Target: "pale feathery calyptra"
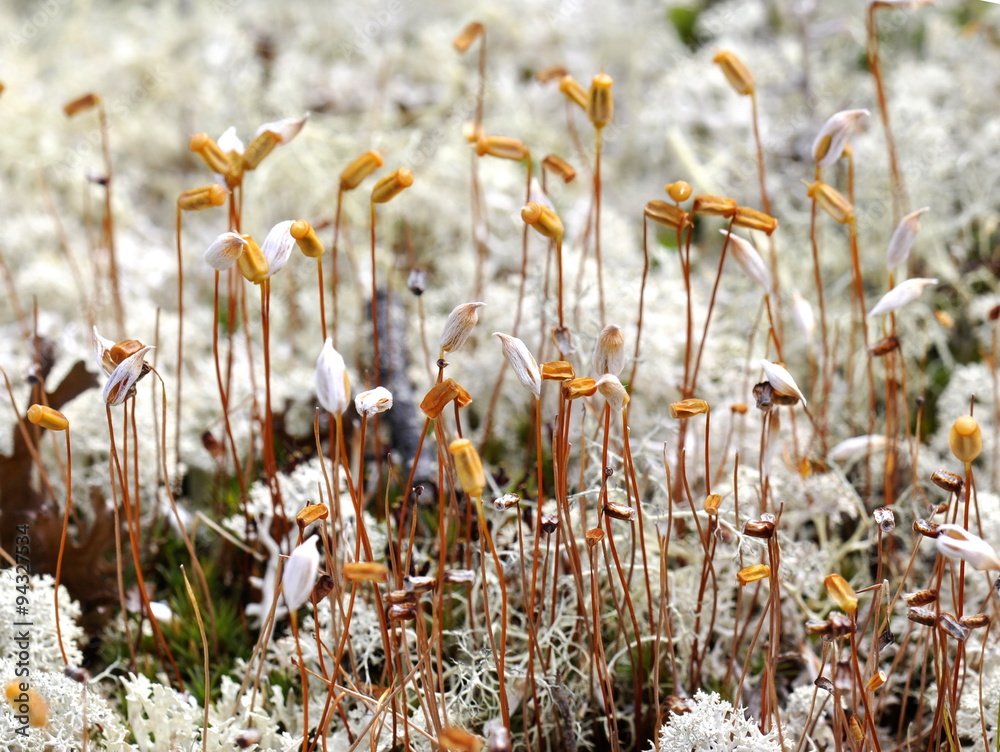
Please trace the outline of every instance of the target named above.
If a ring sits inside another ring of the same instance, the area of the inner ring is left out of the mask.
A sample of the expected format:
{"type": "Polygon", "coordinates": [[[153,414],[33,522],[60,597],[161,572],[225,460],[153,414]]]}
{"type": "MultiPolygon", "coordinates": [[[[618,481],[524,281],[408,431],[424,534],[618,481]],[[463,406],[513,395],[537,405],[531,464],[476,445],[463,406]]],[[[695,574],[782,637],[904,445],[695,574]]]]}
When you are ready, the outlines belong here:
{"type": "Polygon", "coordinates": [[[245,148],[244,143],[237,137],[235,126],[231,126],[222,133],[217,141],[218,147],[225,153],[236,153],[242,155],[245,148]]]}
{"type": "MultiPolygon", "coordinates": [[[[260,136],[266,132],[272,133],[277,146],[287,144],[300,132],[310,117],[308,112],[300,118],[291,117],[265,123],[258,128],[251,140],[251,144],[260,136]]],[[[231,126],[225,130],[216,143],[220,150],[226,154],[237,154],[243,156],[246,152],[246,147],[241,139],[237,136],[235,127],[231,126]]]]}
{"type": "Polygon", "coordinates": [[[334,348],[332,338],[327,338],[316,363],[316,388],[318,400],[324,409],[336,416],[340,415],[348,408],[350,401],[350,384],[343,357],[334,348]]]}
{"type": "Polygon", "coordinates": [[[861,124],[871,114],[865,109],[856,109],[837,112],[824,123],[813,142],[811,151],[814,159],[819,167],[824,168],[832,167],[840,158],[848,141],[859,129],[861,124]]]}
{"type": "Polygon", "coordinates": [[[364,417],[368,417],[385,412],[391,408],[393,404],[393,396],[389,390],[384,387],[380,386],[370,390],[365,391],[358,393],[355,397],[355,406],[358,413],[364,417]]]}
{"type": "Polygon", "coordinates": [[[787,369],[780,365],[774,363],[765,359],[761,359],[760,365],[770,386],[781,395],[796,397],[801,400],[804,406],[808,406],[804,395],[787,369]]]}
{"type": "Polygon", "coordinates": [[[480,302],[471,302],[456,306],[447,317],[441,337],[440,348],[442,352],[454,352],[460,350],[465,344],[473,329],[479,320],[478,310],[487,304],[480,302]]]}
{"type": "Polygon", "coordinates": [[[994,548],[987,542],[956,524],[939,524],[937,528],[938,534],[936,541],[938,551],[943,555],[950,558],[964,560],[974,568],[981,571],[992,570],[1000,570],[1000,561],[994,548]]]}
{"type": "Polygon", "coordinates": [[[869,318],[897,310],[917,300],[925,288],[938,283],[937,278],[910,278],[899,284],[883,296],[867,314],[869,318]]]}
{"type": "Polygon", "coordinates": [[[111,359],[110,352],[116,343],[102,336],[94,325],[92,331],[93,343],[95,359],[99,368],[109,377],[117,365],[111,359]]]}
{"type": "Polygon", "coordinates": [[[110,406],[116,406],[122,404],[129,395],[136,383],[143,374],[144,360],[145,355],[155,347],[145,346],[122,361],[111,373],[106,384],[103,394],[106,403],[110,406]]]}
{"type": "Polygon", "coordinates": [[[827,458],[832,461],[846,461],[868,452],[884,448],[890,443],[884,435],[873,434],[853,437],[844,440],[835,445],[828,451],[827,458]]]}
{"type": "Polygon", "coordinates": [[[295,240],[289,232],[294,220],[287,220],[278,223],[272,227],[261,246],[261,251],[268,263],[268,272],[266,276],[270,278],[284,267],[289,259],[292,250],[295,245],[295,240]]]}
{"type": "Polygon", "coordinates": [[[294,549],[285,563],[282,574],[282,593],[289,612],[294,613],[300,606],[304,604],[311,594],[318,574],[320,559],[320,554],[316,546],[318,540],[317,536],[312,536],[294,549]]]}
{"type": "Polygon", "coordinates": [[[513,369],[518,380],[522,386],[533,394],[536,399],[540,399],[541,383],[541,373],[536,361],[522,340],[499,332],[494,332],[493,335],[500,338],[503,354],[513,369]]]}
{"type": "Polygon", "coordinates": [[[731,250],[735,259],[747,277],[763,288],[766,294],[771,294],[773,287],[771,274],[766,264],[754,246],[747,240],[737,235],[730,233],[723,229],[721,233],[729,237],[731,250]]]}
{"type": "Polygon", "coordinates": [[[811,305],[798,291],[793,291],[792,314],[792,318],[795,324],[807,342],[812,343],[815,332],[815,315],[811,305]]]}
{"type": "Polygon", "coordinates": [[[291,117],[281,119],[262,124],[254,134],[254,138],[256,138],[265,132],[270,132],[276,136],[280,144],[285,144],[292,140],[302,129],[311,115],[308,111],[305,115],[299,118],[291,117]]]}
{"type": "Polygon", "coordinates": [[[891,236],[887,249],[886,260],[886,269],[893,269],[907,260],[915,243],[916,237],[920,229],[920,217],[931,208],[923,207],[903,217],[891,236]]]}
{"type": "Polygon", "coordinates": [[[607,373],[619,376],[624,368],[626,360],[624,345],[624,338],[618,325],[610,324],[602,329],[596,343],[592,361],[595,374],[600,375],[607,373]]]}
{"type": "Polygon", "coordinates": [[[226,232],[218,236],[205,252],[204,257],[207,264],[217,271],[223,271],[233,266],[242,254],[245,247],[249,245],[248,241],[235,232],[226,232]]]}
{"type": "Polygon", "coordinates": [[[621,412],[631,399],[617,376],[606,372],[596,383],[596,387],[599,393],[604,397],[612,412],[621,412]]]}

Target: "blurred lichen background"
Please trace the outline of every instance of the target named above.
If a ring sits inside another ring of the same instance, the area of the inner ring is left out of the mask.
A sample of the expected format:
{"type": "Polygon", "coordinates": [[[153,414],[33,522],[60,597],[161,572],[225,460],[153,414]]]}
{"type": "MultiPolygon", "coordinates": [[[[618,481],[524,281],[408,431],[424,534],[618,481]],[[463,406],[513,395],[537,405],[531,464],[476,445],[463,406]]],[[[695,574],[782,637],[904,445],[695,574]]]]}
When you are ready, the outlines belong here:
{"type": "Polygon", "coordinates": [[[1000,531],[1000,5],[984,0],[574,0],[487,2],[372,0],[353,2],[11,0],[0,5],[0,526],[0,747],[17,750],[685,750],[1000,750],[999,558],[1000,531]],[[249,254],[258,246],[268,272],[254,276],[249,254]]]}

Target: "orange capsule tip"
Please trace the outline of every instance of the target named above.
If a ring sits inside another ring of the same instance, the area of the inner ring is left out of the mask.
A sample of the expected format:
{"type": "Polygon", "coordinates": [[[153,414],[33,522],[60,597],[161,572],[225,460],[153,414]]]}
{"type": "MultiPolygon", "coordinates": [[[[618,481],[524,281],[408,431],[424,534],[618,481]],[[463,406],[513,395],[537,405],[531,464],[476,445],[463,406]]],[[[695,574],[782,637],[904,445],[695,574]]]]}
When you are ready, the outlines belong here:
{"type": "Polygon", "coordinates": [[[687,200],[691,195],[693,191],[691,185],[684,181],[676,181],[665,186],[665,190],[670,197],[675,201],[680,202],[687,200]]]}
{"type": "Polygon", "coordinates": [[[692,210],[694,214],[713,216],[720,216],[729,218],[734,216],[738,208],[738,203],[736,199],[705,194],[699,194],[694,197],[692,210]]]}
{"type": "Polygon", "coordinates": [[[644,214],[646,218],[671,229],[680,230],[691,224],[689,215],[678,206],[658,199],[653,199],[648,202],[644,208],[644,214]]]}
{"type": "Polygon", "coordinates": [[[563,382],[562,387],[562,393],[565,399],[572,400],[580,398],[593,396],[597,391],[597,385],[594,379],[587,377],[579,377],[563,382]]]}
{"type": "Polygon", "coordinates": [[[323,245],[316,234],[314,228],[307,221],[299,219],[293,222],[289,229],[289,233],[305,256],[313,258],[318,258],[322,256],[325,250],[323,245]]]}
{"type": "Polygon", "coordinates": [[[263,160],[280,142],[280,136],[269,130],[265,130],[258,135],[246,148],[243,155],[243,160],[244,168],[251,171],[256,169],[263,160]]]}
{"type": "Polygon", "coordinates": [[[475,447],[470,440],[462,438],[451,442],[449,449],[453,459],[460,486],[468,496],[477,498],[481,497],[482,491],[486,484],[485,475],[481,459],[475,447]]]}
{"type": "Polygon", "coordinates": [[[99,104],[101,100],[99,95],[93,92],[89,92],[65,104],[63,108],[64,112],[67,117],[72,117],[79,113],[91,108],[99,104]]]}
{"type": "Polygon", "coordinates": [[[450,726],[442,728],[438,736],[438,744],[441,748],[450,752],[479,752],[483,749],[484,743],[482,739],[459,727],[450,726]]]}
{"type": "Polygon", "coordinates": [[[710,412],[710,406],[708,402],[702,399],[690,398],[676,402],[670,404],[670,409],[671,417],[675,419],[689,418],[701,414],[706,414],[710,412]]]}
{"type": "Polygon", "coordinates": [[[748,207],[738,206],[733,219],[733,225],[749,229],[763,232],[769,236],[777,230],[779,225],[777,219],[761,211],[753,209],[748,207]]]}
{"type": "Polygon", "coordinates": [[[560,157],[553,154],[549,154],[542,160],[543,167],[559,177],[566,183],[572,182],[576,176],[576,171],[570,164],[560,157]]]}
{"type": "Polygon", "coordinates": [[[60,431],[65,430],[69,424],[68,419],[60,412],[50,407],[33,403],[29,408],[27,412],[27,418],[33,424],[38,425],[46,429],[60,431]]]}
{"type": "Polygon", "coordinates": [[[305,507],[296,515],[296,521],[303,528],[318,520],[326,519],[329,515],[329,508],[324,504],[313,504],[305,507]]]}
{"type": "Polygon", "coordinates": [[[884,670],[881,670],[871,676],[867,683],[866,687],[868,691],[875,691],[887,682],[887,675],[884,670]]]}
{"type": "Polygon", "coordinates": [[[229,194],[229,190],[220,184],[213,184],[184,191],[180,194],[177,201],[178,208],[184,211],[197,211],[220,206],[224,204],[229,194]]]}
{"type": "Polygon", "coordinates": [[[740,569],[736,576],[740,585],[744,586],[753,582],[770,577],[771,573],[771,569],[768,565],[760,564],[753,564],[740,569]]]}
{"type": "Polygon", "coordinates": [[[856,613],[858,606],[858,599],[854,590],[851,586],[841,575],[835,573],[827,576],[824,581],[825,586],[832,600],[846,613],[851,614],[856,613]]]}
{"type": "Polygon", "coordinates": [[[374,582],[385,583],[388,579],[388,569],[385,565],[374,562],[348,562],[343,565],[343,575],[345,580],[351,582],[374,582]]]}
{"type": "Polygon", "coordinates": [[[481,22],[472,21],[454,38],[453,43],[454,48],[460,53],[466,52],[471,45],[484,33],[485,28],[481,22]]]}
{"type": "Polygon", "coordinates": [[[575,370],[571,363],[564,361],[552,361],[541,364],[541,374],[543,380],[566,381],[575,378],[575,370]]]}
{"type": "Polygon", "coordinates": [[[373,189],[371,199],[373,203],[386,203],[404,190],[412,185],[414,181],[414,174],[409,168],[401,167],[391,174],[380,180],[373,189]]]}
{"type": "Polygon", "coordinates": [[[383,159],[381,153],[375,150],[369,150],[352,161],[342,172],[340,176],[340,187],[342,191],[351,190],[355,188],[376,169],[383,165],[383,159]]]}
{"type": "Polygon", "coordinates": [[[589,98],[587,91],[574,79],[569,74],[560,79],[559,89],[568,99],[576,104],[583,109],[587,109],[589,98]]]}
{"type": "Polygon", "coordinates": [[[425,396],[419,406],[421,410],[428,418],[433,419],[437,418],[448,404],[459,396],[459,389],[458,384],[451,379],[447,379],[431,388],[425,396]]]}

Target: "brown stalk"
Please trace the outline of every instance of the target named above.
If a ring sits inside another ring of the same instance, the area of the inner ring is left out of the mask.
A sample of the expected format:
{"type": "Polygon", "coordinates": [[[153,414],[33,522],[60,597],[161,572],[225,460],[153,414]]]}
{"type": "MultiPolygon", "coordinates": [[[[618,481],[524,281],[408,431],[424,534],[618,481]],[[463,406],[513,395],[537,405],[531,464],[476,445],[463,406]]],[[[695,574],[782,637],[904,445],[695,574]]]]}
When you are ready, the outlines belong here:
{"type": "MultiPolygon", "coordinates": [[[[175,464],[180,465],[180,436],[183,370],[183,343],[184,339],[183,328],[184,317],[183,294],[184,275],[183,271],[182,236],[182,219],[183,211],[178,203],[176,219],[176,245],[177,271],[178,276],[177,283],[178,326],[177,338],[176,391],[174,445],[175,464]]],[[[124,335],[124,329],[120,330],[124,335]]],[[[169,481],[169,475],[165,480],[169,481]]]]}
{"type": "MultiPolygon", "coordinates": [[[[764,154],[759,124],[757,94],[755,87],[750,93],[752,116],[752,127],[755,145],[757,166],[761,196],[761,206],[764,214],[771,215],[771,207],[766,185],[766,176],[764,154]]],[[[777,253],[773,237],[769,233],[768,241],[773,289],[778,311],[777,322],[778,328],[775,328],[775,320],[771,319],[772,329],[776,342],[781,336],[781,316],[780,277],[778,272],[777,253]]]]}
{"type": "MultiPolygon", "coordinates": [[[[816,221],[818,206],[814,196],[811,203],[810,220],[810,243],[813,262],[814,276],[820,314],[820,320],[822,355],[819,386],[824,397],[818,412],[819,424],[819,432],[821,443],[821,451],[825,456],[827,445],[826,406],[827,402],[825,398],[828,392],[832,366],[829,355],[827,320],[819,256],[819,247],[816,230],[816,221]]],[[[817,165],[815,179],[818,183],[821,179],[821,169],[817,165]]]]}
{"type": "Polygon", "coordinates": [[[342,210],[342,205],[344,190],[341,186],[338,190],[336,204],[334,226],[334,232],[331,251],[331,259],[330,264],[331,268],[332,308],[332,322],[334,347],[336,347],[338,339],[339,307],[338,288],[338,274],[339,238],[341,226],[342,210]]]}
{"type": "Polygon", "coordinates": [[[602,139],[603,128],[595,126],[595,165],[593,182],[595,221],[594,225],[595,237],[595,258],[597,269],[599,304],[600,322],[602,328],[606,324],[606,318],[601,247],[601,202],[602,194],[601,171],[602,139]]]}
{"type": "MultiPolygon", "coordinates": [[[[212,599],[205,574],[198,558],[192,541],[182,521],[170,483],[165,481],[164,489],[171,507],[177,526],[190,558],[198,582],[207,606],[210,618],[209,622],[213,648],[217,650],[216,618],[212,599]]],[[[167,415],[166,394],[166,387],[160,374],[155,369],[151,371],[155,376],[160,384],[161,398],[161,408],[160,461],[162,475],[166,478],[167,467],[166,450],[166,419],[167,415]]],[[[133,410],[133,422],[135,417],[133,410]]]]}
{"type": "Polygon", "coordinates": [[[64,666],[69,664],[61,635],[59,603],[59,591],[63,559],[68,530],[69,517],[72,506],[72,460],[70,434],[70,429],[68,425],[65,431],[66,439],[67,466],[66,475],[66,496],[65,509],[59,547],[54,584],[54,612],[57,637],[64,666]]]}
{"type": "Polygon", "coordinates": [[[591,597],[593,618],[592,631],[592,648],[593,664],[597,668],[600,688],[602,692],[604,706],[608,714],[611,728],[611,739],[612,749],[616,752],[620,752],[620,742],[618,737],[617,718],[614,701],[612,684],[607,669],[607,665],[601,635],[599,587],[597,576],[598,569],[596,555],[596,546],[588,546],[588,554],[590,567],[591,597]]]}
{"type": "MultiPolygon", "coordinates": [[[[500,643],[498,648],[492,626],[488,626],[487,630],[498,674],[501,716],[504,726],[510,729],[510,712],[506,689],[505,665],[506,661],[506,644],[508,617],[507,615],[508,601],[502,565],[489,531],[483,511],[481,498],[472,498],[469,503],[475,505],[481,539],[486,541],[497,571],[501,595],[500,643]]],[[[490,613],[487,578],[486,574],[486,557],[481,555],[481,563],[483,582],[483,592],[485,616],[487,625],[492,625],[490,613]]]]}
{"type": "Polygon", "coordinates": [[[210,688],[209,648],[203,621],[196,597],[182,565],[180,567],[184,581],[187,595],[194,610],[201,638],[203,657],[204,687],[204,707],[202,737],[202,746],[203,752],[207,752],[208,742],[209,716],[209,707],[211,699],[210,688]]]}
{"type": "Polygon", "coordinates": [[[374,386],[380,386],[380,354],[379,343],[376,265],[376,219],[375,202],[373,198],[370,202],[370,232],[371,248],[370,252],[371,270],[371,311],[373,331],[373,358],[374,386]]]}
{"type": "MultiPolygon", "coordinates": [[[[106,406],[106,412],[109,431],[112,466],[117,474],[118,485],[122,493],[122,498],[131,551],[136,572],[139,593],[143,608],[143,613],[149,617],[151,627],[154,634],[154,644],[164,663],[164,669],[169,664],[180,688],[184,686],[183,680],[166,641],[159,627],[157,620],[153,617],[140,559],[140,546],[141,538],[138,526],[138,517],[133,515],[127,476],[118,453],[110,406],[106,406]]],[[[130,398],[123,403],[124,439],[124,453],[127,458],[127,408],[130,398]]]]}
{"type": "MultiPolygon", "coordinates": [[[[522,248],[519,289],[515,310],[515,315],[510,336],[518,337],[519,328],[521,319],[528,271],[528,240],[529,224],[525,222],[522,231],[522,248]]],[[[490,438],[493,426],[493,419],[507,368],[500,368],[485,416],[479,448],[482,452],[490,438]]],[[[529,157],[526,161],[525,203],[531,202],[531,190],[532,164],[529,157]]]]}
{"type": "MultiPolygon", "coordinates": [[[[634,381],[639,360],[644,308],[644,299],[647,280],[650,264],[648,246],[648,221],[644,212],[643,217],[643,272],[641,277],[636,330],[636,341],[632,365],[628,379],[628,389],[631,394],[635,393],[634,381]]],[[[677,229],[678,235],[681,229],[677,229]]]]}
{"type": "Polygon", "coordinates": [[[282,543],[286,540],[285,536],[288,517],[285,512],[283,501],[277,478],[277,464],[274,448],[273,421],[271,386],[270,339],[270,279],[266,278],[260,284],[262,334],[264,365],[265,391],[265,402],[263,426],[263,468],[270,492],[273,507],[277,514],[286,521],[282,524],[281,539],[282,543]]]}
{"type": "Polygon", "coordinates": [[[876,19],[877,3],[869,2],[867,7],[866,22],[867,55],[869,68],[875,83],[877,97],[882,118],[892,184],[893,216],[893,224],[897,225],[906,211],[908,200],[901,172],[899,167],[894,138],[892,132],[881,69],[878,34],[876,19]]]}
{"type": "MultiPolygon", "coordinates": [[[[249,517],[247,509],[248,498],[245,478],[241,470],[235,438],[232,429],[229,413],[229,402],[228,393],[223,383],[219,354],[218,329],[217,315],[212,326],[213,340],[213,356],[217,385],[220,397],[226,440],[231,450],[233,465],[233,471],[239,487],[242,506],[246,523],[249,527],[249,517]]],[[[219,311],[219,283],[220,275],[219,271],[215,271],[214,278],[214,311],[219,311]]],[[[230,295],[230,308],[232,308],[232,299],[230,295]]]]}

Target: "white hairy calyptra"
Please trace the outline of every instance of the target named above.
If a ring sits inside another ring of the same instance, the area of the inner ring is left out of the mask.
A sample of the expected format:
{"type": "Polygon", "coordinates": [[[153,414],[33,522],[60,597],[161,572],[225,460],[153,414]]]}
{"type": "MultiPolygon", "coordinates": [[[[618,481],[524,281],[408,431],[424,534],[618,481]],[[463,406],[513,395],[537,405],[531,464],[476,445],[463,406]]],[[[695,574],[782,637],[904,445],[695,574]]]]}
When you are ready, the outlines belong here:
{"type": "Polygon", "coordinates": [[[132,355],[122,361],[111,373],[106,384],[103,394],[106,403],[110,406],[116,406],[122,404],[129,395],[132,389],[143,373],[144,359],[145,354],[154,348],[150,346],[144,346],[132,355]]]}
{"type": "Polygon", "coordinates": [[[956,524],[940,524],[937,528],[939,534],[936,540],[938,551],[943,555],[950,558],[964,560],[977,570],[1000,570],[1000,560],[996,552],[990,544],[956,524]]]}
{"type": "Polygon", "coordinates": [[[912,278],[902,282],[884,295],[868,313],[868,318],[894,311],[918,299],[925,287],[939,283],[936,278],[912,278]]]}
{"type": "Polygon", "coordinates": [[[452,352],[461,350],[479,319],[478,309],[486,305],[482,302],[469,302],[455,307],[447,317],[440,341],[441,352],[452,352]]]}
{"type": "Polygon", "coordinates": [[[764,372],[768,382],[775,391],[782,395],[798,397],[802,401],[803,405],[807,405],[807,401],[791,375],[784,367],[769,361],[761,358],[760,365],[764,372]]]}
{"type": "Polygon", "coordinates": [[[96,362],[99,367],[106,375],[110,376],[116,366],[110,357],[110,350],[114,347],[115,342],[103,337],[99,332],[95,326],[92,326],[92,332],[94,353],[96,362]]]}
{"type": "Polygon", "coordinates": [[[327,338],[316,363],[316,389],[319,402],[326,410],[336,416],[341,415],[347,408],[349,404],[350,384],[343,357],[334,349],[332,338],[327,338]]]}
{"type": "Polygon", "coordinates": [[[236,134],[236,128],[231,126],[223,132],[217,141],[217,146],[225,153],[229,153],[234,152],[242,155],[245,148],[243,143],[236,134]]]}
{"type": "Polygon", "coordinates": [[[929,210],[929,207],[923,207],[903,217],[890,239],[887,250],[886,261],[887,269],[892,269],[907,261],[915,242],[916,236],[920,229],[920,217],[929,210]]]}
{"type": "Polygon", "coordinates": [[[380,386],[373,389],[362,392],[356,395],[355,400],[355,406],[359,414],[365,417],[370,417],[376,414],[382,413],[390,409],[393,404],[393,396],[389,390],[384,387],[380,386]]]}
{"type": "Polygon", "coordinates": [[[627,405],[630,400],[629,396],[617,376],[606,372],[596,383],[597,389],[607,402],[613,412],[619,412],[627,405]]]}
{"type": "Polygon", "coordinates": [[[730,233],[725,230],[719,230],[724,235],[728,235],[733,256],[744,272],[749,278],[764,289],[765,293],[771,294],[773,285],[771,274],[766,264],[756,249],[750,242],[739,236],[730,233]]]}
{"type": "Polygon", "coordinates": [[[792,317],[794,322],[807,341],[811,343],[815,333],[815,316],[812,308],[808,301],[796,291],[793,292],[792,317]]]}
{"type": "Polygon", "coordinates": [[[242,254],[244,249],[249,243],[236,232],[226,232],[218,236],[205,252],[204,259],[209,266],[218,271],[226,270],[235,264],[242,254]]]}
{"type": "Polygon", "coordinates": [[[498,332],[492,334],[500,338],[503,354],[513,369],[518,380],[522,386],[533,394],[536,399],[540,398],[541,382],[541,374],[537,363],[521,339],[498,332]]]}
{"type": "Polygon", "coordinates": [[[286,118],[266,123],[261,125],[254,134],[254,138],[256,138],[265,132],[272,132],[278,139],[279,143],[284,144],[292,140],[302,129],[310,116],[308,112],[300,118],[286,118]]]}
{"type": "Polygon", "coordinates": [[[824,168],[832,167],[840,158],[847,143],[851,136],[859,130],[861,124],[870,114],[868,110],[862,109],[839,111],[826,121],[815,138],[812,147],[813,157],[819,167],[824,168]]]}
{"type": "Polygon", "coordinates": [[[317,577],[320,560],[320,554],[316,546],[318,537],[312,536],[294,549],[285,564],[282,575],[282,593],[289,612],[294,612],[309,598],[317,577]]]}
{"type": "Polygon", "coordinates": [[[268,263],[268,272],[266,276],[270,278],[284,267],[296,242],[289,232],[294,220],[287,220],[278,223],[272,227],[261,246],[261,251],[268,263]]]}
{"type": "Polygon", "coordinates": [[[608,373],[619,376],[625,365],[624,337],[619,326],[611,324],[604,327],[598,338],[593,356],[593,365],[595,373],[601,375],[608,373]]]}

